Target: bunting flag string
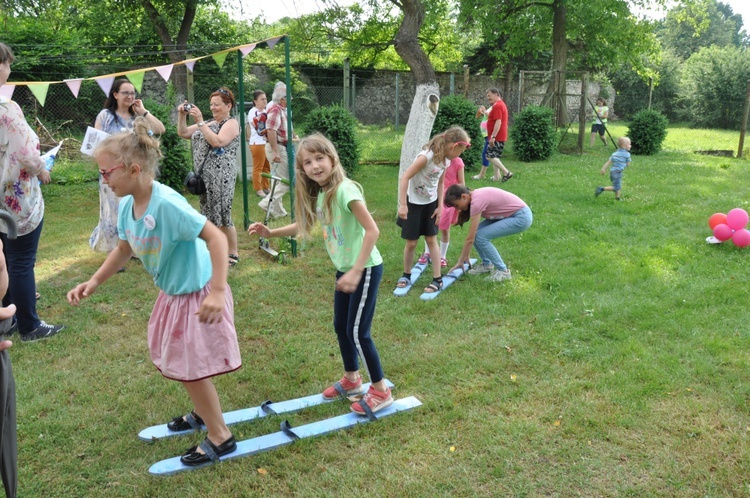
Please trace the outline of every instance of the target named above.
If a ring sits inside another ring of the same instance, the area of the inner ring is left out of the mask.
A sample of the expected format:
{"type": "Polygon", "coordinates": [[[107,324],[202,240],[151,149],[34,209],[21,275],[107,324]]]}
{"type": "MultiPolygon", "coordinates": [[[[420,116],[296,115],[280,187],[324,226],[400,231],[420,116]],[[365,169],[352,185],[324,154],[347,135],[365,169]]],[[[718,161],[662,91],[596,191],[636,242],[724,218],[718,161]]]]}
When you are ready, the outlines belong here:
{"type": "Polygon", "coordinates": [[[174,66],[184,65],[190,72],[194,72],[195,61],[211,57],[221,69],[229,53],[236,50],[240,52],[243,58],[264,42],[270,50],[286,35],[282,35],[273,38],[230,48],[218,52],[165,65],[130,70],[87,78],[73,78],[60,81],[32,82],[9,82],[0,87],[0,97],[11,99],[16,86],[27,86],[32,93],[42,106],[44,106],[50,85],[65,83],[77,99],[81,84],[85,80],[94,80],[103,92],[108,96],[115,79],[124,76],[130,81],[138,92],[141,91],[146,71],[156,71],[165,81],[169,81],[174,66]]]}

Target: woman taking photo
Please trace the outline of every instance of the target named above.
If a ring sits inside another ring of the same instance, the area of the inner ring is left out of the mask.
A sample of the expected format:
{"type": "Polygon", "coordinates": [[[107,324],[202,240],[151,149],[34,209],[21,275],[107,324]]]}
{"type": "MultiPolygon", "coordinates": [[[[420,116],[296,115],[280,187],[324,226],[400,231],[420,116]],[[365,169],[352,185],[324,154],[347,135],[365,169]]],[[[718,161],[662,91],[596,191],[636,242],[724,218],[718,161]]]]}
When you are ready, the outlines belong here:
{"type": "MultiPolygon", "coordinates": [[[[154,134],[161,135],[165,130],[165,126],[144,107],[142,100],[136,98],[135,88],[127,79],[121,78],[114,81],[103,108],[96,118],[94,127],[111,135],[132,129],[135,116],[142,116],[146,118],[149,125],[154,134]]],[[[110,252],[116,247],[119,241],[117,226],[119,199],[104,182],[100,174],[99,181],[100,216],[99,223],[90,236],[89,244],[94,251],[110,252]]]]}
{"type": "Polygon", "coordinates": [[[206,186],[206,192],[200,196],[200,211],[227,236],[229,250],[228,261],[229,266],[234,266],[239,262],[237,233],[232,220],[231,212],[235,189],[236,167],[236,155],[240,140],[240,130],[238,121],[230,116],[235,104],[234,96],[229,89],[222,87],[210,95],[210,110],[213,118],[205,121],[199,107],[186,102],[178,106],[178,134],[183,138],[192,140],[194,171],[202,176],[206,186]],[[187,126],[187,115],[192,116],[196,124],[187,126]]]}
{"type": "Polygon", "coordinates": [[[261,90],[255,90],[253,97],[254,106],[248,113],[247,119],[248,125],[247,129],[248,141],[251,151],[253,163],[253,171],[252,175],[253,187],[259,197],[265,197],[269,192],[270,180],[262,176],[262,173],[270,173],[270,164],[266,156],[265,149],[265,144],[267,143],[265,122],[266,118],[265,112],[267,105],[267,95],[261,90]]]}

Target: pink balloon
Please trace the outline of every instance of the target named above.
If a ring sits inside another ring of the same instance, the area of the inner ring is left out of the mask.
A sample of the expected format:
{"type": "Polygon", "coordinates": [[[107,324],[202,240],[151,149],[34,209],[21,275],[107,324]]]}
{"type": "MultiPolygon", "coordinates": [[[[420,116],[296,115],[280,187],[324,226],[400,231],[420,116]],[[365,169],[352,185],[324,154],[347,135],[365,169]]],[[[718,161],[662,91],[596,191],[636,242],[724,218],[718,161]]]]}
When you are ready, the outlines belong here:
{"type": "Polygon", "coordinates": [[[743,229],[735,231],[732,237],[732,240],[735,245],[739,247],[745,247],[750,245],[750,231],[743,229]]]}
{"type": "Polygon", "coordinates": [[[726,223],[731,229],[736,230],[740,230],[745,228],[748,222],[749,217],[747,212],[743,209],[739,208],[735,208],[727,213],[727,219],[726,223]]]}
{"type": "Polygon", "coordinates": [[[725,241],[731,239],[733,233],[731,228],[726,224],[719,224],[714,228],[713,233],[716,238],[721,241],[725,241]]]}

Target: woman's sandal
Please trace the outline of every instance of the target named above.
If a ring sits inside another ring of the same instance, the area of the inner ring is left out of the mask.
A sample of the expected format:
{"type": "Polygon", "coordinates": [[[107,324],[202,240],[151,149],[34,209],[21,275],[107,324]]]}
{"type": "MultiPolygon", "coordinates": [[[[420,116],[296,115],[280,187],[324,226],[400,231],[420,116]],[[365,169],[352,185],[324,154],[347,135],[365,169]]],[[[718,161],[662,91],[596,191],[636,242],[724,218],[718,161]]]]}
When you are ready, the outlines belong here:
{"type": "Polygon", "coordinates": [[[175,432],[186,431],[192,429],[198,429],[205,425],[202,419],[193,410],[190,413],[184,416],[176,417],[166,425],[168,429],[175,432]]]}
{"type": "Polygon", "coordinates": [[[433,278],[432,282],[424,289],[425,294],[426,293],[434,293],[439,291],[442,290],[443,286],[443,282],[442,277],[438,278],[433,278]]]}
{"type": "Polygon", "coordinates": [[[236,266],[239,262],[240,260],[238,255],[234,254],[229,254],[228,259],[229,257],[229,266],[232,267],[236,266]]]}
{"type": "Polygon", "coordinates": [[[411,283],[411,279],[404,276],[403,276],[397,280],[397,288],[404,288],[410,285],[411,283]]]}
{"type": "Polygon", "coordinates": [[[501,181],[504,182],[505,182],[512,178],[513,177],[513,173],[509,172],[508,174],[504,175],[503,176],[501,181]]]}
{"type": "Polygon", "coordinates": [[[206,437],[200,445],[189,448],[180,458],[181,463],[187,466],[195,466],[211,462],[217,462],[221,456],[231,453],[237,449],[237,444],[234,436],[230,436],[227,440],[217,446],[206,437]],[[198,448],[202,449],[204,453],[197,452],[198,448]]]}

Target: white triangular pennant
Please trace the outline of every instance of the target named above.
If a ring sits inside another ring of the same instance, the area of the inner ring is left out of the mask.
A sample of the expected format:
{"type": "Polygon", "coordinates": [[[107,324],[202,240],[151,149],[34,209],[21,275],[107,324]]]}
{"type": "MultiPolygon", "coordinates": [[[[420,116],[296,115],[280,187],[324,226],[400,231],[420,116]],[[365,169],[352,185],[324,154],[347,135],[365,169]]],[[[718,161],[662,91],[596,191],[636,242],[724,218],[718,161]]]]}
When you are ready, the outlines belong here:
{"type": "Polygon", "coordinates": [[[257,44],[251,44],[239,48],[239,49],[242,54],[243,58],[245,57],[255,48],[257,44]]]}
{"type": "Polygon", "coordinates": [[[162,77],[166,82],[168,82],[174,65],[172,64],[168,64],[170,65],[160,66],[155,68],[155,69],[162,77]]]}
{"type": "Polygon", "coordinates": [[[1,86],[0,89],[0,97],[4,97],[8,99],[9,100],[11,100],[13,95],[14,91],[16,85],[4,84],[6,85],[1,86]]]}
{"type": "Polygon", "coordinates": [[[109,97],[109,94],[115,79],[114,75],[107,77],[95,78],[95,80],[107,97],[109,97]]]}
{"type": "Polygon", "coordinates": [[[266,42],[269,49],[273,48],[283,37],[278,37],[278,38],[267,40],[266,42]]]}
{"type": "Polygon", "coordinates": [[[81,86],[82,78],[77,78],[79,79],[68,79],[64,80],[64,81],[73,94],[75,98],[77,98],[81,86]]]}

